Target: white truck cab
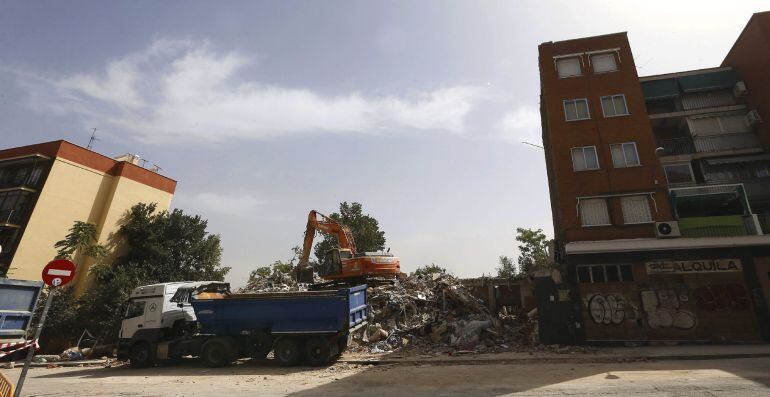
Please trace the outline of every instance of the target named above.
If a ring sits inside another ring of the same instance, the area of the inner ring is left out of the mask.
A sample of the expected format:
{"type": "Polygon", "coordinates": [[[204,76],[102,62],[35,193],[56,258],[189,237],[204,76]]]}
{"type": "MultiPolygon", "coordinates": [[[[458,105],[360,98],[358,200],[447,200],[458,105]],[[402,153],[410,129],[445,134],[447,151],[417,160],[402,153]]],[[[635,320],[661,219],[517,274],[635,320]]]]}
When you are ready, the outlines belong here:
{"type": "Polygon", "coordinates": [[[169,341],[182,337],[186,331],[194,329],[196,317],[189,300],[189,294],[201,285],[221,285],[229,287],[227,283],[212,281],[192,282],[186,281],[155,284],[137,287],[131,293],[119,334],[118,353],[118,358],[123,360],[128,359],[144,364],[148,364],[156,357],[162,354],[156,351],[159,346],[167,346],[169,341]]]}
{"type": "Polygon", "coordinates": [[[153,329],[168,328],[191,321],[195,321],[195,315],[189,303],[183,303],[181,306],[170,300],[181,286],[192,284],[192,282],[173,282],[137,287],[131,292],[127,309],[122,322],[119,338],[124,339],[131,339],[137,331],[153,329]]]}

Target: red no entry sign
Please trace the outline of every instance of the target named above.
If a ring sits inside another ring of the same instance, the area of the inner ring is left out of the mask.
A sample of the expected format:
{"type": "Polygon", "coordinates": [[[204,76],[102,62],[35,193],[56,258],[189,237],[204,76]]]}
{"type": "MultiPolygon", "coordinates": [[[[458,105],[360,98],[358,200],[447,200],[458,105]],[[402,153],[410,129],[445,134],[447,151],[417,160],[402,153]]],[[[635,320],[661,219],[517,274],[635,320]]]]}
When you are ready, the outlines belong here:
{"type": "Polygon", "coordinates": [[[75,264],[68,260],[62,259],[57,259],[48,263],[44,268],[42,272],[42,279],[49,287],[57,287],[65,285],[73,279],[75,274],[75,264]]]}

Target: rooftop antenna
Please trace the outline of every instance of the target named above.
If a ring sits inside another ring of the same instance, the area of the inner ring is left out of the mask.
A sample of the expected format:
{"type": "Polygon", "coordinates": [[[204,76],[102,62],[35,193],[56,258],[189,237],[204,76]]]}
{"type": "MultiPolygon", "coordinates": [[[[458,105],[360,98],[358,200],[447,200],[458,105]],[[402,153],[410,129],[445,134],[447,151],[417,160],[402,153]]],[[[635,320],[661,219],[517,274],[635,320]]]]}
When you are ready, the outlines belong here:
{"type": "Polygon", "coordinates": [[[524,141],[523,141],[520,143],[535,147],[542,149],[544,149],[544,147],[540,145],[535,144],[530,142],[524,141]]]}
{"type": "Polygon", "coordinates": [[[156,173],[159,173],[162,169],[161,167],[154,163],[153,164],[152,171],[156,173]]]}
{"type": "Polygon", "coordinates": [[[96,137],[96,133],[97,129],[95,128],[93,128],[92,134],[89,140],[87,147],[88,150],[92,150],[94,142],[99,139],[96,137]]]}

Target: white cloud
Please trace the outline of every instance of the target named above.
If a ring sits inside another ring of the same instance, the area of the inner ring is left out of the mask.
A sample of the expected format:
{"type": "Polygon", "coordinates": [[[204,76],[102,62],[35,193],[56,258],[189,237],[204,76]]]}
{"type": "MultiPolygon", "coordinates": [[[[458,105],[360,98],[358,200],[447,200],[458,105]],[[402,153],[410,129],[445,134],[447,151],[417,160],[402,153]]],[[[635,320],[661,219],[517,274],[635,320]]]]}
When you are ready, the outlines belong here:
{"type": "Polygon", "coordinates": [[[497,125],[498,137],[503,140],[510,143],[519,143],[523,141],[539,144],[542,142],[540,113],[536,107],[532,106],[522,106],[504,115],[497,125]]]}
{"type": "Polygon", "coordinates": [[[145,50],[108,62],[102,74],[80,74],[58,78],[31,78],[25,73],[18,75],[25,87],[30,89],[31,107],[54,110],[59,114],[76,114],[88,119],[88,123],[125,132],[147,142],[216,142],[231,139],[260,139],[312,132],[381,134],[422,131],[435,131],[462,135],[466,118],[483,94],[483,89],[476,86],[456,86],[398,96],[372,98],[357,92],[334,95],[323,95],[303,88],[290,88],[239,79],[239,73],[253,60],[237,52],[217,53],[207,44],[188,41],[159,40],[145,50]]]}
{"type": "Polygon", "coordinates": [[[203,192],[191,196],[179,195],[175,195],[175,207],[185,210],[193,210],[208,214],[212,213],[236,216],[247,216],[264,203],[252,195],[230,195],[214,192],[203,192]]]}

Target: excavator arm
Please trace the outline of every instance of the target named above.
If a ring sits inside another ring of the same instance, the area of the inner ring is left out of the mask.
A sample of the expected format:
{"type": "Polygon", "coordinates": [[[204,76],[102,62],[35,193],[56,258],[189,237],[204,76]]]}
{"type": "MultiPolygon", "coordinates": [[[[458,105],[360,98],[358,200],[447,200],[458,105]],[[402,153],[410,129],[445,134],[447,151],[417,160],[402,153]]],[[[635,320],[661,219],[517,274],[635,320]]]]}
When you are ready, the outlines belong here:
{"type": "Polygon", "coordinates": [[[312,209],[309,214],[304,239],[302,255],[297,267],[297,278],[299,282],[309,283],[313,283],[313,271],[309,264],[309,259],[312,246],[316,231],[321,231],[336,237],[341,249],[349,249],[354,256],[356,252],[356,248],[352,233],[348,227],[327,216],[312,209]]]}

